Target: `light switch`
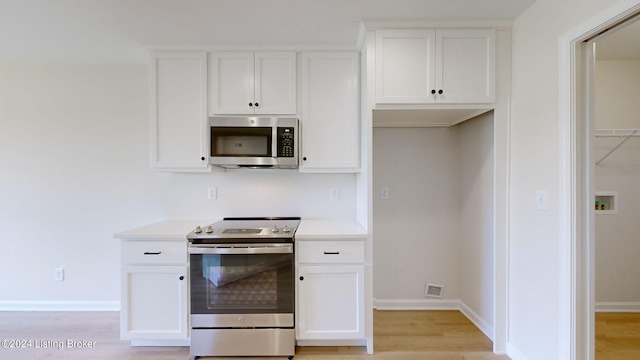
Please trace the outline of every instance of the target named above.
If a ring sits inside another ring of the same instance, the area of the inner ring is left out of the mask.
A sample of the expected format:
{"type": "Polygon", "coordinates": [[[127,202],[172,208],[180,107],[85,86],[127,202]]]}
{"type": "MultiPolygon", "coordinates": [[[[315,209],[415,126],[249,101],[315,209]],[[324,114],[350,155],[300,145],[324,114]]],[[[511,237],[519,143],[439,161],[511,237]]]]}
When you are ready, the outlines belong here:
{"type": "Polygon", "coordinates": [[[215,187],[209,187],[208,190],[208,199],[213,200],[215,200],[217,197],[217,188],[215,187]]]}
{"type": "Polygon", "coordinates": [[[330,200],[338,200],[339,198],[339,188],[335,187],[331,187],[330,190],[330,200]]]}
{"type": "Polygon", "coordinates": [[[547,196],[547,192],[545,191],[537,191],[536,194],[536,209],[546,211],[548,207],[547,196]]]}

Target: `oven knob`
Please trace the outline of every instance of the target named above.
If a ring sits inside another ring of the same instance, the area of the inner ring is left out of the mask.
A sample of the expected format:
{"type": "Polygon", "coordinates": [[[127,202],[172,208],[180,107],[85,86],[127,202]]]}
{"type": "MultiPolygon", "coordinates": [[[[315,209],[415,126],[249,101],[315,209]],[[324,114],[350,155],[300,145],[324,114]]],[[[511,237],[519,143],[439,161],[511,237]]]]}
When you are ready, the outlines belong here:
{"type": "Polygon", "coordinates": [[[206,233],[210,234],[213,233],[214,230],[212,226],[208,226],[206,230],[206,233]]]}
{"type": "Polygon", "coordinates": [[[285,225],[284,229],[283,227],[283,232],[286,233],[288,233],[292,231],[290,230],[292,229],[288,228],[289,227],[285,225]]]}
{"type": "Polygon", "coordinates": [[[203,231],[202,230],[200,226],[198,226],[194,229],[194,233],[199,234],[203,231]]]}
{"type": "Polygon", "coordinates": [[[279,231],[278,227],[277,226],[273,226],[271,230],[273,234],[274,233],[278,233],[279,231]]]}

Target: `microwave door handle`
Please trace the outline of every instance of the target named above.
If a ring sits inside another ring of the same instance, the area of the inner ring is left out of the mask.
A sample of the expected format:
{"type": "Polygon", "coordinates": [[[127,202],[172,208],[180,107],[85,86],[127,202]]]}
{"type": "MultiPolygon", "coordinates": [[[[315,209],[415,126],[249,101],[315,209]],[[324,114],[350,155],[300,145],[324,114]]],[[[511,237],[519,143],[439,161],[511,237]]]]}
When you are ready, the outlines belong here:
{"type": "Polygon", "coordinates": [[[278,146],[278,128],[277,124],[275,124],[272,129],[272,148],[271,152],[274,159],[278,157],[278,152],[277,154],[278,146]]]}

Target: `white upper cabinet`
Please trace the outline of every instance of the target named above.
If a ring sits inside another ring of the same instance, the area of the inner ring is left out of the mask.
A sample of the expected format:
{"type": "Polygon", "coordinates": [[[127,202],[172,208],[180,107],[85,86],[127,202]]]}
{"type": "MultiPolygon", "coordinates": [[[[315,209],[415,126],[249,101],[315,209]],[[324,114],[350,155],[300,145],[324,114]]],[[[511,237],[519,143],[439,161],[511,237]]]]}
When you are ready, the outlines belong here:
{"type": "Polygon", "coordinates": [[[381,104],[423,104],[442,103],[459,104],[492,103],[495,97],[495,31],[491,29],[445,29],[431,30],[376,30],[376,103],[381,104]]]}
{"type": "Polygon", "coordinates": [[[210,54],[209,63],[210,80],[209,111],[210,115],[223,114],[296,114],[296,52],[215,52],[210,54]]]}
{"type": "Polygon", "coordinates": [[[207,151],[208,141],[206,129],[207,119],[207,57],[206,52],[157,52],[152,54],[150,69],[150,97],[151,167],[157,170],[170,171],[208,171],[207,151]]]}
{"type": "Polygon", "coordinates": [[[360,158],[359,94],[359,54],[354,52],[303,52],[302,56],[301,123],[302,134],[301,143],[302,148],[300,166],[300,172],[359,172],[360,158]]]}

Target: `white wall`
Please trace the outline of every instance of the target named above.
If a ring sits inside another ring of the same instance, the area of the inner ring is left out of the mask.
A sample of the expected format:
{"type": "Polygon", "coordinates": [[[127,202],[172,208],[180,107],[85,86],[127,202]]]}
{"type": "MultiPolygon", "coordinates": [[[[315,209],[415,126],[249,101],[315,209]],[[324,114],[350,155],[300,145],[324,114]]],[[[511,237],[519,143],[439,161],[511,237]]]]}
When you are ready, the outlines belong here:
{"type": "Polygon", "coordinates": [[[443,300],[461,300],[483,329],[490,333],[493,325],[494,287],[494,219],[493,188],[494,182],[493,113],[485,115],[450,128],[374,128],[373,148],[374,236],[374,297],[381,306],[439,308],[438,304],[428,304],[431,298],[424,298],[425,281],[445,285],[443,300]],[[380,199],[381,187],[389,187],[389,200],[380,199]]]}
{"type": "Polygon", "coordinates": [[[458,126],[460,151],[459,155],[460,181],[459,197],[460,205],[460,273],[461,301],[486,323],[478,325],[486,330],[493,327],[494,311],[494,248],[495,223],[494,214],[494,120],[493,111],[472,120],[462,123],[458,126]]]}
{"type": "Polygon", "coordinates": [[[299,215],[304,217],[355,218],[355,174],[300,174],[296,171],[257,170],[235,170],[224,173],[196,174],[155,173],[149,168],[148,74],[146,65],[104,65],[0,64],[0,219],[0,272],[5,274],[0,287],[0,307],[29,301],[49,303],[55,301],[72,303],[90,302],[89,306],[117,306],[120,298],[119,243],[113,237],[114,233],[169,218],[191,218],[216,220],[224,215],[299,215]],[[65,281],[54,282],[55,267],[65,267],[65,281]],[[218,186],[218,200],[207,200],[208,186],[218,186]],[[340,200],[329,200],[329,187],[340,187],[340,200]]]}
{"type": "Polygon", "coordinates": [[[617,1],[613,0],[538,0],[515,20],[512,33],[512,75],[510,141],[510,160],[509,287],[509,336],[508,353],[512,359],[551,360],[560,358],[561,350],[559,339],[562,318],[560,288],[560,253],[559,222],[558,200],[559,188],[559,75],[559,37],[578,26],[617,1]],[[548,211],[535,210],[535,193],[540,190],[548,192],[548,211]]]}
{"type": "Polygon", "coordinates": [[[456,128],[373,128],[373,174],[374,284],[374,299],[379,300],[409,300],[424,299],[425,281],[444,285],[444,299],[460,299],[459,270],[459,221],[460,215],[459,198],[458,138],[456,128]],[[383,200],[379,197],[381,187],[389,187],[389,200],[383,200]]]}
{"type": "MultiPolygon", "coordinates": [[[[632,138],[601,162],[596,168],[596,191],[618,191],[617,203],[618,213],[614,215],[596,215],[596,305],[598,309],[637,310],[640,303],[640,287],[637,286],[640,272],[640,240],[638,236],[638,214],[640,214],[640,193],[637,188],[640,183],[640,138],[632,138]]],[[[640,61],[598,61],[596,65],[595,97],[596,129],[640,129],[640,61]]],[[[596,161],[601,158],[620,142],[621,138],[597,138],[594,143],[596,161]]]]}

